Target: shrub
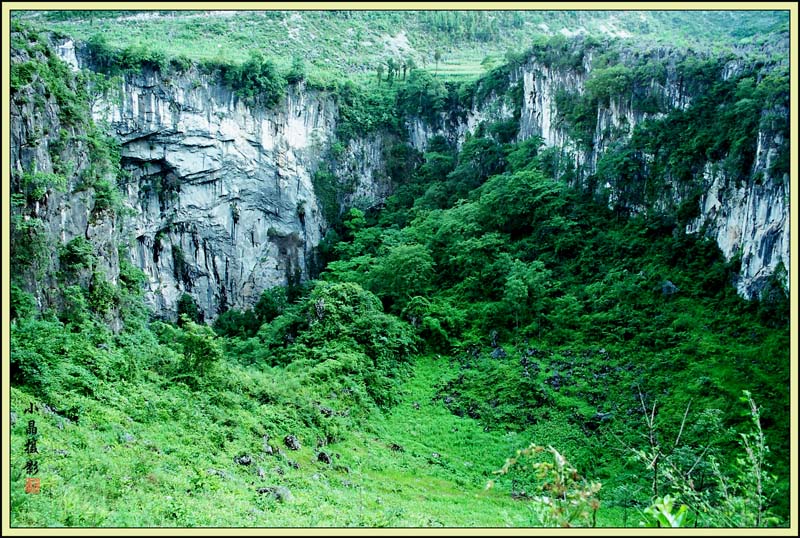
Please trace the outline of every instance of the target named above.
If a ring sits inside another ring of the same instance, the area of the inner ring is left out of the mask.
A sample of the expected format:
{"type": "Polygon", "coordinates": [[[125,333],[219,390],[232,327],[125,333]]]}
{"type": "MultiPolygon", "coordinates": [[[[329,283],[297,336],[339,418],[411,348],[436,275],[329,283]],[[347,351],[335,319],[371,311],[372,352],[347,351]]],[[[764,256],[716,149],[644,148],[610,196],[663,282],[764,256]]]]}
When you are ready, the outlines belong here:
{"type": "MultiPolygon", "coordinates": [[[[526,471],[532,473],[525,482],[530,486],[531,491],[525,490],[517,494],[531,499],[534,503],[535,518],[540,526],[553,527],[596,526],[596,514],[601,504],[596,496],[601,488],[601,483],[586,480],[579,475],[577,470],[552,446],[545,447],[534,444],[522,450],[518,450],[516,456],[508,459],[502,468],[494,473],[502,475],[512,472],[516,474],[525,476],[526,471]],[[542,461],[545,455],[553,461],[542,461]]],[[[487,487],[493,487],[491,481],[487,487]]]]}
{"type": "Polygon", "coordinates": [[[77,236],[68,242],[66,245],[62,246],[59,258],[62,271],[69,274],[73,274],[83,269],[92,269],[95,263],[97,258],[95,254],[93,245],[82,236],[77,236]]]}
{"type": "Polygon", "coordinates": [[[183,293],[178,302],[177,307],[178,325],[182,326],[185,318],[196,323],[202,322],[204,315],[199,309],[193,297],[187,293],[183,293]]]}
{"type": "Polygon", "coordinates": [[[182,381],[191,387],[196,389],[215,381],[215,369],[223,357],[223,353],[212,329],[207,326],[197,324],[184,314],[180,318],[180,324],[182,328],[179,338],[182,349],[182,358],[179,362],[177,373],[172,376],[172,380],[182,381]]]}
{"type": "Polygon", "coordinates": [[[32,317],[36,310],[36,303],[33,295],[25,291],[15,284],[12,284],[10,288],[10,319],[13,320],[32,317]]]}

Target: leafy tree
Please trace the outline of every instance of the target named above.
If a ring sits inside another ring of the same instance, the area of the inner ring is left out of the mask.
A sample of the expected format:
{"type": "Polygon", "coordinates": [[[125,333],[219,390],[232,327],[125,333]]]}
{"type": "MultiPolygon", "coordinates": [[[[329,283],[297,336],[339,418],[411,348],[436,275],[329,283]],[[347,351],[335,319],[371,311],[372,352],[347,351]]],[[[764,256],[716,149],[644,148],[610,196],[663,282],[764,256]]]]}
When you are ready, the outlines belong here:
{"type": "Polygon", "coordinates": [[[366,225],[366,221],[364,212],[357,208],[351,208],[344,217],[342,224],[346,231],[344,238],[345,240],[352,239],[357,233],[360,230],[366,225]]]}
{"type": "Polygon", "coordinates": [[[523,170],[509,175],[495,176],[482,185],[480,201],[484,222],[493,229],[506,232],[531,232],[535,224],[543,222],[551,215],[555,214],[564,203],[561,194],[561,186],[537,170],[523,170]]]}
{"type": "Polygon", "coordinates": [[[196,323],[200,323],[203,319],[203,315],[193,297],[187,293],[181,294],[181,296],[177,304],[178,323],[180,327],[184,322],[184,317],[196,323]]]}
{"type": "Polygon", "coordinates": [[[212,328],[207,326],[198,324],[185,314],[180,317],[179,325],[183,328],[180,334],[180,342],[182,349],[182,358],[179,363],[176,374],[172,376],[173,380],[183,381],[196,390],[214,380],[216,368],[223,357],[223,353],[212,328]]]}
{"type": "Polygon", "coordinates": [[[284,312],[288,305],[287,290],[281,287],[274,287],[263,291],[253,310],[254,315],[258,321],[259,325],[270,322],[284,312]]]}
{"type": "Polygon", "coordinates": [[[266,58],[258,51],[252,50],[248,59],[242,64],[223,68],[223,80],[235,90],[236,94],[245,99],[256,101],[270,107],[275,106],[284,95],[286,79],[279,74],[274,62],[266,58]]]}
{"type": "Polygon", "coordinates": [[[434,262],[427,248],[422,245],[415,244],[411,245],[401,245],[391,248],[386,254],[380,258],[378,263],[370,273],[371,289],[380,297],[385,298],[390,305],[392,310],[399,313],[412,297],[426,295],[430,290],[434,272],[434,262]]]}
{"type": "Polygon", "coordinates": [[[15,284],[12,284],[10,288],[10,319],[13,321],[17,319],[32,317],[36,311],[36,305],[34,297],[29,293],[25,291],[15,284]]]}
{"type": "Polygon", "coordinates": [[[429,121],[436,121],[439,113],[443,111],[448,93],[443,83],[424,70],[415,69],[410,72],[406,85],[397,93],[398,108],[406,115],[420,117],[429,121]]]}
{"type": "Polygon", "coordinates": [[[287,74],[286,79],[289,84],[298,84],[306,79],[306,69],[304,60],[300,57],[297,56],[293,58],[291,68],[287,74]]]}
{"type": "Polygon", "coordinates": [[[213,329],[220,336],[247,338],[255,335],[260,327],[258,319],[251,309],[241,311],[230,309],[220,314],[214,322],[213,329]]]}

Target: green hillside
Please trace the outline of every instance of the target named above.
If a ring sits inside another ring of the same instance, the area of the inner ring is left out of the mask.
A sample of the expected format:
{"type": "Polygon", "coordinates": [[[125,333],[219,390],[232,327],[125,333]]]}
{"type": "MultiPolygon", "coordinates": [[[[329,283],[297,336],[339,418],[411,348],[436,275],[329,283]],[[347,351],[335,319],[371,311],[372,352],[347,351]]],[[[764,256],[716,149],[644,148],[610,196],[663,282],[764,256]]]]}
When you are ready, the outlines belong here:
{"type": "Polygon", "coordinates": [[[284,68],[288,68],[294,58],[301,58],[324,76],[344,71],[354,76],[370,74],[390,59],[400,64],[411,60],[413,64],[451,78],[473,77],[502,62],[506,54],[523,52],[536,42],[554,36],[588,35],[600,39],[621,39],[632,43],[724,51],[734,47],[757,47],[770,40],[771,33],[788,28],[788,18],[782,12],[660,11],[383,11],[357,11],[51,11],[19,13],[19,19],[84,40],[100,35],[114,48],[139,47],[163,52],[171,56],[185,56],[195,61],[214,60],[241,62],[248,58],[250,51],[257,50],[284,68]]]}

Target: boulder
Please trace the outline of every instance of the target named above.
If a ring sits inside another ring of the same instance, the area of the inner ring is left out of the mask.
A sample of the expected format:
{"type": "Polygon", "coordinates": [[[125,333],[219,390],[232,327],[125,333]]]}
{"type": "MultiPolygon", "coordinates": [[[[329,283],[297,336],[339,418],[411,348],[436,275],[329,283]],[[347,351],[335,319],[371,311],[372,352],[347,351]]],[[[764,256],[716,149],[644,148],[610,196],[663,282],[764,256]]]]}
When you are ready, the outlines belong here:
{"type": "Polygon", "coordinates": [[[292,435],[287,435],[284,439],[285,446],[291,450],[298,450],[302,447],[296,436],[292,435]]]}
{"type": "Polygon", "coordinates": [[[280,502],[288,502],[292,501],[293,497],[289,489],[284,486],[268,486],[256,489],[259,494],[266,494],[271,496],[280,502]]]}

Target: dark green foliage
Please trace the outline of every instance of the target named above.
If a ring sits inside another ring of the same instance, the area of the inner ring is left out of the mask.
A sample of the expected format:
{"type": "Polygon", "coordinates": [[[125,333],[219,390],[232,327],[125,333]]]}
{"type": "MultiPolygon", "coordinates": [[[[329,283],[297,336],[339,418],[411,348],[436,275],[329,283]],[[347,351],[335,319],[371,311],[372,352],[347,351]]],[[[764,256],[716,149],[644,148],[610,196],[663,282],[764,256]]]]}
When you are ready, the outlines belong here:
{"type": "Polygon", "coordinates": [[[305,63],[301,57],[295,57],[292,62],[292,66],[286,76],[286,79],[289,84],[298,84],[303,81],[306,77],[306,70],[305,63]]]}
{"type": "Polygon", "coordinates": [[[26,195],[28,204],[43,200],[48,191],[57,190],[62,192],[66,189],[67,183],[66,178],[58,174],[42,172],[26,172],[21,175],[19,182],[19,190],[26,195]]]}
{"type": "Polygon", "coordinates": [[[32,82],[38,70],[38,65],[33,62],[18,62],[12,64],[10,70],[10,86],[13,93],[18,91],[32,82]]]}
{"type": "Polygon", "coordinates": [[[343,142],[382,128],[392,132],[397,132],[400,126],[398,109],[394,90],[382,86],[368,88],[354,83],[350,80],[346,80],[342,83],[337,85],[334,95],[336,100],[339,116],[336,133],[337,139],[343,142]]]}
{"type": "Polygon", "coordinates": [[[406,84],[398,93],[397,102],[399,110],[407,116],[418,117],[435,124],[440,113],[444,111],[447,95],[447,91],[443,83],[425,70],[416,69],[411,71],[406,84]]]}
{"type": "Polygon", "coordinates": [[[93,275],[89,290],[88,300],[88,304],[92,311],[103,316],[118,306],[119,298],[118,292],[115,286],[110,283],[103,274],[96,272],[93,275]]]}
{"type": "Polygon", "coordinates": [[[142,287],[145,283],[147,278],[144,272],[140,269],[132,265],[126,258],[124,250],[120,248],[119,259],[119,280],[120,284],[125,290],[134,295],[140,295],[142,291],[142,287]]]}
{"type": "Polygon", "coordinates": [[[77,272],[83,269],[87,269],[91,270],[96,262],[96,257],[93,246],[83,236],[78,236],[71,240],[61,248],[60,257],[60,266],[62,271],[69,274],[77,272]]]}
{"type": "Polygon", "coordinates": [[[335,175],[326,169],[320,169],[315,172],[312,178],[315,192],[322,206],[322,210],[325,217],[328,222],[332,223],[338,220],[339,213],[338,192],[337,185],[338,181],[335,175]]]}
{"type": "Polygon", "coordinates": [[[168,63],[167,57],[165,51],[151,49],[143,45],[130,46],[118,52],[115,60],[118,66],[124,71],[128,70],[133,71],[140,71],[144,69],[148,69],[158,71],[166,70],[168,63]]]}
{"type": "Polygon", "coordinates": [[[767,280],[758,297],[758,307],[757,312],[760,320],[769,326],[780,328],[784,327],[787,320],[787,314],[790,310],[790,302],[788,290],[784,284],[788,282],[788,277],[785,266],[780,262],[776,268],[767,280]]]}
{"type": "Polygon", "coordinates": [[[177,308],[178,324],[183,326],[185,318],[196,323],[201,323],[203,319],[203,314],[199,309],[193,297],[187,293],[183,293],[178,301],[177,308]]]}
{"type": "Polygon", "coordinates": [[[547,178],[537,170],[516,172],[512,175],[495,176],[485,184],[481,190],[481,205],[484,212],[483,220],[490,229],[506,232],[523,232],[530,233],[550,215],[554,213],[563,202],[560,198],[561,186],[551,179],[547,178]]]}
{"type": "Polygon", "coordinates": [[[502,170],[505,164],[504,153],[501,144],[490,138],[474,137],[465,141],[459,154],[457,164],[454,170],[448,174],[443,197],[436,197],[436,207],[448,207],[453,205],[457,200],[466,198],[471,191],[481,185],[486,179],[502,170]]]}
{"type": "Polygon", "coordinates": [[[421,161],[421,154],[408,144],[402,143],[398,143],[391,146],[386,164],[386,171],[395,184],[402,184],[408,182],[412,174],[421,161]]]}
{"type": "Polygon", "coordinates": [[[11,263],[12,273],[18,279],[29,271],[39,274],[43,271],[50,254],[48,247],[49,241],[42,222],[39,218],[25,218],[21,215],[12,215],[11,226],[11,263]]]}
{"type": "Polygon", "coordinates": [[[423,245],[413,244],[411,245],[400,245],[390,249],[370,273],[370,289],[388,304],[390,310],[396,313],[401,312],[409,301],[418,296],[424,296],[429,292],[434,274],[434,262],[427,248],[423,245]]]}
{"type": "Polygon", "coordinates": [[[251,337],[255,335],[260,326],[258,320],[251,310],[240,311],[231,309],[220,314],[215,321],[213,327],[214,331],[220,336],[233,337],[251,337]]]}
{"type": "Polygon", "coordinates": [[[253,311],[260,324],[269,323],[284,312],[288,305],[287,289],[276,287],[265,290],[256,304],[253,311]]]}
{"type": "Polygon", "coordinates": [[[102,34],[95,34],[87,40],[87,50],[90,56],[93,67],[100,72],[113,75],[130,71],[139,72],[145,69],[156,71],[166,71],[169,66],[173,65],[180,70],[186,70],[192,64],[184,58],[169,59],[163,50],[154,49],[142,44],[131,45],[120,50],[112,48],[102,34]]]}
{"type": "Polygon", "coordinates": [[[120,160],[120,151],[119,142],[112,137],[102,132],[94,126],[90,126],[82,140],[87,144],[89,151],[89,162],[87,167],[81,172],[80,181],[75,190],[82,190],[90,188],[95,188],[95,195],[100,197],[97,213],[105,211],[117,212],[121,205],[121,195],[117,192],[116,180],[121,177],[120,160]]]}
{"type": "MultiPolygon", "coordinates": [[[[522,63],[522,56],[513,56],[515,57],[506,59],[510,61],[500,66],[494,68],[483,77],[476,82],[471,92],[476,103],[483,103],[492,95],[497,96],[501,95],[509,87],[511,71],[522,63]]],[[[473,103],[462,100],[463,105],[467,107],[472,107],[473,103]]]]}
{"type": "Polygon", "coordinates": [[[222,67],[222,80],[232,88],[238,96],[252,102],[258,103],[270,108],[276,106],[284,96],[286,80],[278,71],[273,61],[266,58],[259,52],[253,51],[247,61],[242,64],[222,67]]]}
{"type": "MultiPolygon", "coordinates": [[[[183,250],[179,245],[173,244],[171,249],[173,261],[173,275],[176,280],[184,283],[189,290],[191,287],[191,282],[188,265],[185,259],[183,250]]],[[[190,319],[196,319],[195,317],[190,315],[190,319]]]]}
{"type": "Polygon", "coordinates": [[[512,119],[510,120],[502,121],[493,123],[488,126],[487,130],[496,140],[502,144],[506,144],[512,142],[516,137],[519,130],[519,124],[518,120],[512,119]]]}
{"type": "Polygon", "coordinates": [[[213,380],[216,368],[223,357],[223,353],[213,331],[210,327],[196,323],[186,314],[180,314],[179,323],[182,328],[179,339],[182,350],[182,358],[177,365],[176,374],[172,376],[173,380],[181,381],[196,389],[201,387],[213,380]]]}
{"type": "Polygon", "coordinates": [[[179,55],[181,56],[172,57],[169,62],[169,65],[171,69],[178,73],[184,73],[188,71],[192,68],[194,64],[191,59],[183,55],[179,55]]]}
{"type": "Polygon", "coordinates": [[[10,290],[10,319],[13,320],[32,317],[36,311],[36,305],[34,297],[30,293],[26,292],[15,284],[12,284],[10,290]]]}
{"type": "Polygon", "coordinates": [[[594,69],[586,81],[585,88],[592,98],[607,105],[611,99],[620,98],[627,95],[631,92],[634,76],[632,70],[628,67],[624,65],[616,65],[603,69],[594,69]]]}
{"type": "Polygon", "coordinates": [[[311,347],[324,344],[333,340],[346,341],[351,338],[373,362],[363,373],[367,391],[380,406],[391,403],[396,397],[393,393],[393,388],[397,383],[396,377],[415,348],[415,340],[408,326],[394,318],[383,313],[380,300],[354,283],[330,284],[322,282],[315,287],[306,303],[305,311],[309,321],[308,330],[301,335],[297,343],[311,347]]]}
{"type": "Polygon", "coordinates": [[[288,305],[287,288],[275,287],[264,291],[255,306],[251,309],[241,311],[230,309],[219,315],[214,323],[214,330],[221,336],[248,338],[255,336],[262,325],[269,323],[284,312],[288,305]]]}
{"type": "Polygon", "coordinates": [[[535,59],[550,68],[555,69],[582,72],[584,68],[585,51],[595,48],[599,45],[598,41],[591,37],[580,39],[570,39],[559,34],[547,40],[538,40],[529,51],[535,59]]]}
{"type": "Polygon", "coordinates": [[[93,212],[96,217],[105,213],[113,214],[119,211],[122,206],[121,196],[118,190],[107,180],[100,180],[93,186],[95,191],[93,212]]]}
{"type": "Polygon", "coordinates": [[[63,292],[63,304],[58,316],[61,321],[66,324],[73,327],[78,328],[85,326],[92,317],[89,311],[89,306],[84,289],[77,285],[66,286],[63,292]]]}

